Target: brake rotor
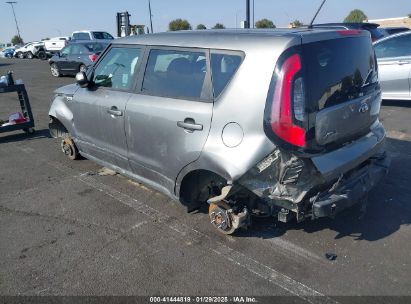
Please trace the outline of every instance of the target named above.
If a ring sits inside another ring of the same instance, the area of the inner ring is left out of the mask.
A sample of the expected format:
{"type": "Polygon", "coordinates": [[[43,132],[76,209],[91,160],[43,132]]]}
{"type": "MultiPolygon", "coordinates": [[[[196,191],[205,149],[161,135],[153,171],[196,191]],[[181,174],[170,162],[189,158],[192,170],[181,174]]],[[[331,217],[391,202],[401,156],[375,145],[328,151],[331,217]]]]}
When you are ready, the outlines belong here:
{"type": "Polygon", "coordinates": [[[61,148],[63,153],[68,156],[69,159],[73,160],[77,158],[78,156],[78,152],[76,147],[74,143],[70,137],[67,137],[63,139],[61,143],[61,148]]]}
{"type": "Polygon", "coordinates": [[[231,207],[227,204],[223,202],[220,202],[216,203],[211,203],[209,206],[209,216],[211,224],[220,232],[224,234],[231,234],[237,229],[233,227],[232,222],[232,218],[231,207]]]}

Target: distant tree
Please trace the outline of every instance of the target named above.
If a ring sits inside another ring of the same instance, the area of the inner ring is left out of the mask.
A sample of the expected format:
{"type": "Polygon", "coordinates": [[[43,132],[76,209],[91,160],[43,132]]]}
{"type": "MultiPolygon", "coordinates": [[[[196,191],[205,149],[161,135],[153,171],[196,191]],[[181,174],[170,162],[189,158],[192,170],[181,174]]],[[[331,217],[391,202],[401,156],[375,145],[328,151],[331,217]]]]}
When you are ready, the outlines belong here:
{"type": "Polygon", "coordinates": [[[302,22],[298,20],[294,20],[294,21],[290,23],[292,24],[290,24],[292,28],[297,28],[303,26],[303,23],[302,22]]]}
{"type": "Polygon", "coordinates": [[[196,29],[199,30],[204,30],[208,28],[203,24],[198,24],[200,25],[197,25],[196,29]]]}
{"type": "Polygon", "coordinates": [[[258,28],[276,28],[276,27],[273,22],[274,21],[272,21],[268,19],[262,19],[258,21],[257,21],[255,25],[257,29],[258,28]]]}
{"type": "Polygon", "coordinates": [[[187,20],[184,20],[180,18],[174,20],[169,23],[169,31],[174,31],[187,30],[191,30],[192,28],[190,24],[187,20]]]}
{"type": "Polygon", "coordinates": [[[212,29],[225,29],[225,26],[223,24],[219,23],[217,23],[217,25],[216,23],[212,29]]]}
{"type": "Polygon", "coordinates": [[[411,18],[411,13],[409,13],[408,16],[408,18],[411,18]]]}
{"type": "Polygon", "coordinates": [[[11,39],[11,43],[14,45],[20,44],[24,44],[24,42],[22,38],[16,35],[11,39]]]}
{"type": "Polygon", "coordinates": [[[351,23],[363,22],[363,21],[368,19],[368,18],[363,11],[362,11],[358,9],[354,9],[356,10],[352,10],[349,14],[344,20],[344,22],[351,23]]]}

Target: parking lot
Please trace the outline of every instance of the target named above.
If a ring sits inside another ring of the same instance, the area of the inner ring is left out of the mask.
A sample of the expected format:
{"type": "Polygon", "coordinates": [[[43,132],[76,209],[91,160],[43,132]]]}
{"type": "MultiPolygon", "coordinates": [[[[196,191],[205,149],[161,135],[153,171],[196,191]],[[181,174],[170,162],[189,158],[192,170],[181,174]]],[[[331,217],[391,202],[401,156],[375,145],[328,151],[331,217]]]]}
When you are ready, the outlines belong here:
{"type": "MultiPolygon", "coordinates": [[[[15,79],[24,79],[34,113],[37,132],[32,137],[20,132],[0,134],[0,295],[185,295],[221,296],[225,295],[266,296],[272,295],[295,296],[311,302],[321,302],[320,298],[311,298],[322,294],[331,297],[355,295],[411,296],[411,193],[410,189],[411,169],[411,102],[384,102],[381,117],[388,132],[387,149],[392,159],[389,175],[383,181],[369,196],[368,210],[364,217],[356,207],[335,218],[285,224],[276,223],[273,219],[256,219],[252,228],[232,236],[222,236],[209,224],[206,212],[187,213],[183,206],[156,192],[119,175],[99,174],[100,167],[88,160],[70,162],[60,150],[60,141],[50,138],[48,132],[48,111],[54,88],[74,82],[72,77],[55,78],[51,76],[47,62],[38,60],[0,59],[0,75],[13,69],[15,79]],[[338,257],[333,261],[327,260],[326,253],[333,253],[338,257]]],[[[0,119],[17,110],[17,100],[15,94],[0,94],[0,119]]]]}

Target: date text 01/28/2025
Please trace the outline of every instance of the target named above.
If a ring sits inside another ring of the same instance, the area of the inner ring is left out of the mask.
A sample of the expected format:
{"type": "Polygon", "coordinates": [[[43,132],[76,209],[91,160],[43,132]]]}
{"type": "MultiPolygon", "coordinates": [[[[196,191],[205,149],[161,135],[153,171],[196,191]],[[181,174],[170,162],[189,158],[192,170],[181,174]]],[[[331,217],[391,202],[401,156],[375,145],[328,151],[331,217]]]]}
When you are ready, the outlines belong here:
{"type": "Polygon", "coordinates": [[[258,301],[253,297],[241,297],[243,296],[235,297],[208,297],[204,296],[192,297],[170,297],[164,296],[162,297],[150,297],[149,299],[150,303],[229,303],[233,302],[238,303],[257,303],[258,301]]]}

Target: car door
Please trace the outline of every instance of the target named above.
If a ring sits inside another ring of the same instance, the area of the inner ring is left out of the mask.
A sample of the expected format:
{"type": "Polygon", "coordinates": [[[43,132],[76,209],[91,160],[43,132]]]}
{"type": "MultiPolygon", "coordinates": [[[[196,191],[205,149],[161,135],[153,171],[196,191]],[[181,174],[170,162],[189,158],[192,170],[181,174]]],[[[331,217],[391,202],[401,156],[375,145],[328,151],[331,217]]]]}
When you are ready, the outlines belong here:
{"type": "Polygon", "coordinates": [[[119,46],[117,45],[110,48],[99,61],[91,73],[92,75],[92,84],[87,88],[81,88],[73,95],[73,117],[75,130],[79,148],[87,156],[99,160],[125,170],[129,170],[127,154],[127,146],[125,134],[124,123],[126,104],[131,95],[131,91],[135,84],[136,74],[139,62],[141,52],[141,48],[126,46],[119,46]]]}
{"type": "Polygon", "coordinates": [[[61,72],[65,73],[68,71],[70,71],[70,65],[68,59],[71,53],[73,46],[74,45],[71,45],[67,46],[60,51],[58,61],[57,59],[56,63],[58,67],[61,72]]]}
{"type": "Polygon", "coordinates": [[[210,127],[213,109],[210,71],[208,50],[153,47],[147,49],[145,57],[145,68],[140,74],[137,94],[133,94],[127,105],[126,114],[126,134],[130,166],[133,172],[154,187],[163,191],[173,193],[176,176],[185,166],[199,158],[202,149],[207,139],[210,127]]]}
{"type": "Polygon", "coordinates": [[[378,60],[379,70],[379,78],[382,88],[383,94],[383,98],[388,99],[399,99],[404,98],[406,99],[410,97],[410,85],[411,63],[411,37],[410,33],[405,35],[398,35],[384,40],[376,44],[375,45],[375,49],[378,60]]]}
{"type": "Polygon", "coordinates": [[[79,70],[80,63],[79,62],[81,58],[81,54],[84,48],[85,47],[81,44],[73,44],[67,57],[67,71],[71,73],[72,74],[76,74],[79,70]]]}

